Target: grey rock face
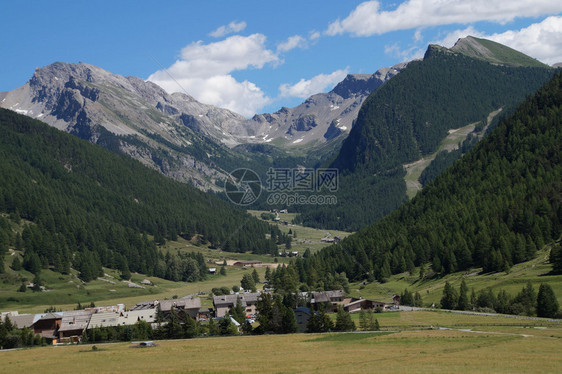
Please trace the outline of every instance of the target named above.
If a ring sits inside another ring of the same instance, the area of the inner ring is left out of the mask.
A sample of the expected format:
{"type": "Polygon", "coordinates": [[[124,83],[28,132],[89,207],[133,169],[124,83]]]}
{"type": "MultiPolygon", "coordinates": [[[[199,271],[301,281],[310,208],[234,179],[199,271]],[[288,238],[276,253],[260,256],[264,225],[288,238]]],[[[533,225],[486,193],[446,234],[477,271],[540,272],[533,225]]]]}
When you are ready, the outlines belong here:
{"type": "Polygon", "coordinates": [[[110,73],[98,67],[82,63],[72,64],[59,62],[36,70],[32,78],[23,86],[0,97],[0,106],[41,120],[53,126],[95,143],[108,134],[118,136],[119,151],[139,160],[145,164],[183,181],[189,181],[204,188],[213,188],[215,180],[223,175],[210,159],[201,158],[200,153],[190,152],[193,142],[211,138],[227,144],[237,144],[236,139],[229,134],[229,128],[247,119],[231,111],[199,103],[190,96],[183,94],[168,94],[158,86],[135,77],[124,77],[110,73]],[[160,155],[164,152],[168,158],[163,160],[160,155]],[[182,148],[185,152],[175,152],[182,148]]]}
{"type": "Polygon", "coordinates": [[[346,136],[351,128],[361,106],[367,96],[386,81],[406,67],[407,62],[393,66],[380,69],[374,74],[350,74],[330,92],[317,94],[312,96],[299,106],[292,108],[283,107],[278,112],[260,114],[232,128],[232,135],[237,136],[240,141],[254,143],[270,142],[275,139],[281,140],[275,143],[283,144],[287,147],[298,146],[313,142],[323,143],[341,136],[346,136]]]}

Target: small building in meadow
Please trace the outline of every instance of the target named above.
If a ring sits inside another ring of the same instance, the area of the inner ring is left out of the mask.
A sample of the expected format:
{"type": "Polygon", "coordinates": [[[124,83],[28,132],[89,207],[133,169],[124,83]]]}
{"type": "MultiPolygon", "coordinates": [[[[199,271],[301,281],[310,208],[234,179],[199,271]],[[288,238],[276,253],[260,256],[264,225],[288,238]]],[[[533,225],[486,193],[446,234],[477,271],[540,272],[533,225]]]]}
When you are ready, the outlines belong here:
{"type": "Polygon", "coordinates": [[[262,261],[254,260],[250,260],[248,261],[238,261],[233,264],[233,266],[238,267],[244,267],[242,268],[248,267],[252,267],[256,265],[262,264],[262,261]]]}
{"type": "Polygon", "coordinates": [[[384,310],[386,304],[383,302],[367,299],[354,299],[348,303],[343,306],[344,310],[351,313],[358,312],[361,310],[374,310],[378,308],[384,310]]]}

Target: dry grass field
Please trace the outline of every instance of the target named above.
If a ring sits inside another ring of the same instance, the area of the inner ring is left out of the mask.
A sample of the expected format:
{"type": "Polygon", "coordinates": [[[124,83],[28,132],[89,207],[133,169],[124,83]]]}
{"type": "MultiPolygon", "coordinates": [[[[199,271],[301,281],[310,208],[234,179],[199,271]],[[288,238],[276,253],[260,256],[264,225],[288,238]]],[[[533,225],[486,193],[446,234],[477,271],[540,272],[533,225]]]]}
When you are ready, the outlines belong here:
{"type": "Polygon", "coordinates": [[[159,341],[157,347],[145,348],[135,348],[129,343],[98,345],[96,351],[89,345],[39,348],[15,351],[0,352],[0,373],[7,373],[227,373],[363,373],[372,372],[415,373],[421,372],[436,373],[523,373],[528,372],[557,373],[562,366],[562,338],[559,328],[524,329],[524,335],[517,331],[474,332],[451,330],[428,330],[370,333],[306,334],[204,338],[188,340],[159,341]]]}

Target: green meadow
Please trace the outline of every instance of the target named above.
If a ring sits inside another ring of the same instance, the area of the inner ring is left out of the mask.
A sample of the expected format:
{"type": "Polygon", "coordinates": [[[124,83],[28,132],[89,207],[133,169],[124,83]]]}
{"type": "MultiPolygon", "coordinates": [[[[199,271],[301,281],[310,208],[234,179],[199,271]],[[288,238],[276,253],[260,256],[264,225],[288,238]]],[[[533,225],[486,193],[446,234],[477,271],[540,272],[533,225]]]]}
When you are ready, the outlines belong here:
{"type": "Polygon", "coordinates": [[[536,322],[505,325],[509,322],[492,317],[456,315],[452,318],[451,313],[433,312],[391,312],[378,315],[382,328],[386,330],[385,323],[393,323],[393,330],[373,332],[216,337],[181,340],[156,341],[157,347],[137,348],[135,343],[99,344],[94,349],[92,345],[79,345],[47,347],[1,352],[2,363],[0,373],[19,373],[36,372],[40,366],[42,373],[218,373],[364,373],[376,371],[391,371],[397,373],[527,373],[557,373],[562,365],[562,325],[536,322]],[[433,317],[434,329],[416,326],[433,317]]]}

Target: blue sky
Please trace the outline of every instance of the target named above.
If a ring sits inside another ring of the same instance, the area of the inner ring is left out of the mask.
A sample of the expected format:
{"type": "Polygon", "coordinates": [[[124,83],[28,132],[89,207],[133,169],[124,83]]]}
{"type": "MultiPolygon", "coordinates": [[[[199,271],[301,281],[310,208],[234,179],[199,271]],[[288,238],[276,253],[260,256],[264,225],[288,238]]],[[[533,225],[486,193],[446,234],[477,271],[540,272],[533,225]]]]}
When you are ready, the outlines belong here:
{"type": "Polygon", "coordinates": [[[298,104],[311,94],[328,91],[348,73],[372,73],[381,67],[421,57],[429,42],[451,47],[458,38],[469,34],[498,41],[549,64],[562,61],[562,3],[550,0],[523,1],[519,0],[472,0],[338,1],[327,0],[245,1],[90,1],[1,1],[0,22],[3,31],[0,40],[0,91],[12,90],[24,84],[33,74],[34,69],[58,61],[91,63],[116,74],[136,76],[153,81],[169,91],[185,91],[200,101],[228,108],[247,116],[298,104]]]}

